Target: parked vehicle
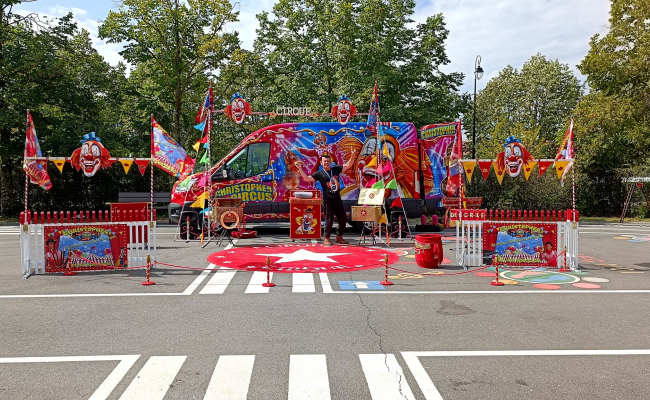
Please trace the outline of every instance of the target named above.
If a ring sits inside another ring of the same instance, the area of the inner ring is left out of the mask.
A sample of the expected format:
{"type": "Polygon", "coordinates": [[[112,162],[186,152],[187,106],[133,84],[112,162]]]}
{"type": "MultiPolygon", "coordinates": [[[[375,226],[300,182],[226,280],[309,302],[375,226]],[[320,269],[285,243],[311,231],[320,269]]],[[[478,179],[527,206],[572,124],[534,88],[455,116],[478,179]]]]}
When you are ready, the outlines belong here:
{"type": "Polygon", "coordinates": [[[438,208],[438,202],[443,195],[449,171],[449,151],[460,132],[460,123],[432,125],[423,128],[422,132],[430,132],[420,139],[413,123],[397,122],[381,122],[381,133],[371,132],[365,122],[343,124],[314,122],[282,124],[265,127],[251,134],[226,156],[207,171],[194,174],[174,185],[169,211],[172,222],[187,218],[196,219],[200,210],[190,206],[207,190],[214,197],[240,197],[246,204],[244,210],[248,221],[275,220],[288,220],[290,190],[320,188],[318,183],[308,183],[301,179],[295,161],[302,161],[305,172],[309,174],[318,171],[321,155],[330,154],[333,165],[345,163],[354,155],[353,168],[341,176],[341,196],[347,209],[356,204],[360,187],[368,187],[381,178],[386,182],[396,179],[399,189],[386,189],[386,202],[389,206],[398,195],[409,218],[420,216],[425,203],[429,211],[438,208]],[[430,135],[432,129],[439,130],[444,125],[446,134],[430,135]],[[377,160],[377,145],[381,159],[377,160]]]}

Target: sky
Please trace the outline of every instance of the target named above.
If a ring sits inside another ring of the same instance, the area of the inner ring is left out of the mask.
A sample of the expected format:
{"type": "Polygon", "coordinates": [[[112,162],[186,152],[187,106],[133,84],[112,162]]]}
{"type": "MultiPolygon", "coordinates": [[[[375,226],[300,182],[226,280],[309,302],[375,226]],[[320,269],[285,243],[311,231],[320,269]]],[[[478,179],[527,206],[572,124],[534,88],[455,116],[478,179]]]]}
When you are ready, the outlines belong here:
{"type": "MultiPolygon", "coordinates": [[[[540,53],[550,59],[557,59],[562,63],[567,64],[580,80],[585,80],[576,67],[588,52],[590,38],[597,33],[602,35],[607,33],[610,4],[608,0],[416,0],[415,23],[423,23],[428,16],[442,13],[450,34],[446,42],[446,50],[451,63],[440,68],[444,72],[461,72],[467,75],[460,92],[474,92],[474,67],[476,58],[479,54],[482,60],[481,65],[485,72],[483,78],[477,82],[477,90],[483,88],[490,78],[496,77],[501,70],[509,65],[519,69],[533,55],[540,53]]],[[[96,49],[110,64],[115,64],[121,60],[119,44],[107,44],[97,38],[98,21],[106,18],[109,11],[115,7],[113,0],[39,0],[16,7],[14,11],[22,13],[33,12],[53,17],[60,17],[72,11],[79,26],[89,31],[96,49]]],[[[274,0],[239,0],[240,21],[230,25],[227,29],[239,31],[243,47],[251,49],[258,24],[254,15],[262,11],[272,11],[274,0]]]]}

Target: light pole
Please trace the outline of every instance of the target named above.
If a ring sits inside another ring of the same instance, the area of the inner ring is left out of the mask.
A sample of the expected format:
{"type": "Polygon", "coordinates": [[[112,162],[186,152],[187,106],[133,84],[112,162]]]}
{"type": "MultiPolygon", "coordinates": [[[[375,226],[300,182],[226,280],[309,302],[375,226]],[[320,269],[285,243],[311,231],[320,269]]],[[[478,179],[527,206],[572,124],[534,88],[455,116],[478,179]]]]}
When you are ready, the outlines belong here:
{"type": "Polygon", "coordinates": [[[474,73],[475,77],[474,84],[474,100],[473,123],[473,136],[472,141],[473,145],[472,150],[472,158],[476,160],[475,148],[476,150],[476,135],[475,131],[476,125],[476,84],[478,79],[479,81],[482,77],[484,72],[480,65],[481,61],[480,55],[478,55],[475,61],[475,69],[474,73]]]}

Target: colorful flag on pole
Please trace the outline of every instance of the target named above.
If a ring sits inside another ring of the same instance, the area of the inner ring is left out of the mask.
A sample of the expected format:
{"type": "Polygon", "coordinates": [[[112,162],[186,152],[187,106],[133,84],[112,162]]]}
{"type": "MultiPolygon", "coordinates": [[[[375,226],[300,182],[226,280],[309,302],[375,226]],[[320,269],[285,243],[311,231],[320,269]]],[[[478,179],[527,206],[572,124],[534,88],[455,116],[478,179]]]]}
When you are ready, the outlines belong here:
{"type": "Polygon", "coordinates": [[[560,178],[562,187],[564,185],[564,181],[567,175],[569,170],[573,167],[575,156],[574,140],[573,131],[573,118],[571,118],[570,125],[566,133],[562,143],[559,149],[555,159],[556,161],[563,160],[567,160],[566,166],[563,168],[561,178],[560,178]]]}
{"type": "Polygon", "coordinates": [[[195,160],[188,156],[186,151],[169,135],[155,119],[152,120],[154,147],[154,164],[171,175],[178,177],[190,174],[194,168],[195,160]]]}
{"type": "Polygon", "coordinates": [[[377,128],[379,121],[379,113],[380,115],[379,102],[377,88],[377,84],[375,83],[374,89],[367,122],[367,128],[373,135],[377,135],[377,128]]]}
{"type": "Polygon", "coordinates": [[[23,168],[29,177],[31,183],[37,184],[46,190],[49,190],[52,186],[49,175],[46,168],[36,160],[27,160],[26,157],[43,157],[31,115],[28,111],[27,116],[27,125],[23,168]]]}
{"type": "Polygon", "coordinates": [[[211,114],[214,107],[214,103],[212,83],[211,81],[210,84],[209,89],[204,100],[199,109],[195,118],[195,121],[198,125],[194,127],[204,133],[211,131],[212,125],[212,116],[211,114]]]}

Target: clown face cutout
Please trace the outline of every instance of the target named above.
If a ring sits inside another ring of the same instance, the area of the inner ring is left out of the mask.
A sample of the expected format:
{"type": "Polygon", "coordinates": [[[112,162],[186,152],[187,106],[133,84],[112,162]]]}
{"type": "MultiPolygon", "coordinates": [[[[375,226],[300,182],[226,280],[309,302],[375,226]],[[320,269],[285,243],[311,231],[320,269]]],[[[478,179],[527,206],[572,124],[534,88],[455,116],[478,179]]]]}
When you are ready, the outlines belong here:
{"type": "Polygon", "coordinates": [[[79,149],[75,150],[71,156],[71,165],[78,170],[82,170],[85,176],[90,177],[94,176],[98,169],[107,167],[111,164],[109,151],[105,148],[101,142],[101,140],[93,131],[91,133],[84,135],[84,140],[81,141],[82,145],[79,149]]]}
{"type": "Polygon", "coordinates": [[[243,123],[246,115],[252,115],[252,110],[249,103],[244,100],[238,92],[231,97],[231,104],[227,106],[224,112],[230,118],[236,123],[239,124],[243,123]]]}
{"type": "Polygon", "coordinates": [[[332,116],[335,117],[340,124],[345,125],[356,115],[357,111],[355,107],[347,97],[348,96],[344,95],[339,98],[338,104],[332,108],[332,116]]]}
{"type": "Polygon", "coordinates": [[[533,157],[520,142],[521,141],[513,136],[511,136],[506,139],[506,143],[504,145],[504,151],[497,155],[496,166],[496,171],[498,176],[506,173],[511,177],[517,177],[525,165],[534,159],[533,157]]]}

